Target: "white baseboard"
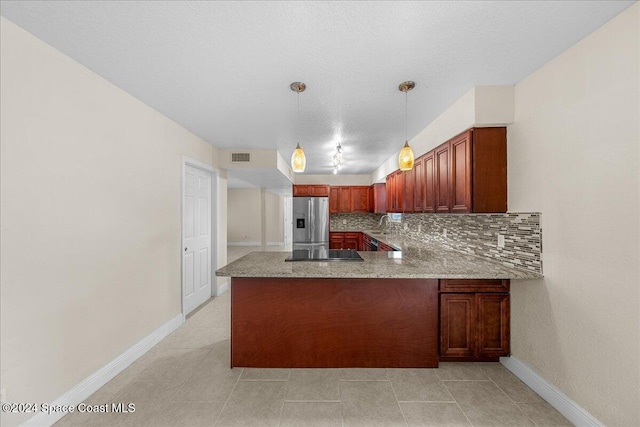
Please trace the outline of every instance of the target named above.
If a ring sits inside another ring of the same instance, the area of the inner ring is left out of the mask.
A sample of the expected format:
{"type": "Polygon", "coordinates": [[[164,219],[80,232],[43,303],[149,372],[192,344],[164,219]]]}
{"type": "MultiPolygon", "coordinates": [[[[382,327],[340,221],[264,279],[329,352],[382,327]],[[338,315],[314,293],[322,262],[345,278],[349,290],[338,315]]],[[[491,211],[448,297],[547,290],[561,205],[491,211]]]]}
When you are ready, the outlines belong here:
{"type": "Polygon", "coordinates": [[[600,427],[604,425],[584,409],[555,386],[546,380],[532,368],[523,362],[513,357],[501,357],[500,362],[509,370],[528,386],[532,389],[571,422],[577,426],[595,426],[600,427]]]}
{"type": "MultiPolygon", "coordinates": [[[[60,397],[50,404],[53,405],[70,405],[75,406],[82,402],[121,372],[154,346],[176,329],[184,323],[184,318],[181,312],[159,328],[117,357],[112,361],[79,383],[60,397]]],[[[66,413],[53,413],[49,415],[45,413],[41,412],[36,415],[24,423],[23,426],[51,426],[64,416],[66,413]]]]}
{"type": "MultiPolygon", "coordinates": [[[[251,241],[247,242],[227,242],[227,246],[261,246],[261,242],[258,242],[251,241]]],[[[284,242],[268,242],[267,241],[266,246],[285,246],[284,242]]]]}
{"type": "Polygon", "coordinates": [[[215,296],[219,296],[223,294],[227,291],[229,290],[229,282],[228,280],[220,284],[218,284],[216,294],[215,296]]]}

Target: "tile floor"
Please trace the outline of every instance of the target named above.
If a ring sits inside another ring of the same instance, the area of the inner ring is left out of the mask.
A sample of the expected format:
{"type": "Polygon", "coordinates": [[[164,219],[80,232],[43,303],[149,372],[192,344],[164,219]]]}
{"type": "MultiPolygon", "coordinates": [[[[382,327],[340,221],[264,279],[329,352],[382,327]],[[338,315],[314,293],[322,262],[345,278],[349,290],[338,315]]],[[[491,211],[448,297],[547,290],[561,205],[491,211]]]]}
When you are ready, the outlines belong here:
{"type": "Polygon", "coordinates": [[[229,292],[205,304],[178,329],[90,397],[84,402],[93,406],[114,402],[135,403],[135,413],[72,413],[60,420],[55,426],[280,426],[367,426],[571,426],[569,422],[499,363],[442,363],[439,369],[229,369],[229,292]]]}

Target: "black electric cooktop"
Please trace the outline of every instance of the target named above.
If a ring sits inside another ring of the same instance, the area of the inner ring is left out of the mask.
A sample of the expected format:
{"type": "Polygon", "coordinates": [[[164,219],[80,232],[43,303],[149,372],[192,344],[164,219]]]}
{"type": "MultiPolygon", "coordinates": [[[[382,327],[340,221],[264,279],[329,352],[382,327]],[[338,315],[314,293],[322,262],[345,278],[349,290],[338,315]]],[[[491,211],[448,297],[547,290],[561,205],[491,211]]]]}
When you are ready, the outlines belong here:
{"type": "Polygon", "coordinates": [[[314,250],[316,251],[308,250],[293,250],[291,256],[287,257],[284,261],[364,261],[357,251],[353,250],[314,250]]]}

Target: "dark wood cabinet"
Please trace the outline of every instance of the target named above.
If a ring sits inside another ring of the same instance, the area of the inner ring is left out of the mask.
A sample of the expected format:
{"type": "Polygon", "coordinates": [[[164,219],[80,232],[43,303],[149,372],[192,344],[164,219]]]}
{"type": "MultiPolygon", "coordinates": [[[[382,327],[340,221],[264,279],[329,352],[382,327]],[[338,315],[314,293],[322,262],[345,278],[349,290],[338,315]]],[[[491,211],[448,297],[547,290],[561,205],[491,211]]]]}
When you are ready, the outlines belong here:
{"type": "Polygon", "coordinates": [[[355,213],[364,213],[369,212],[369,186],[350,186],[351,197],[351,201],[350,212],[355,213]]]}
{"type": "Polygon", "coordinates": [[[339,187],[336,187],[332,186],[331,188],[330,186],[329,205],[329,212],[332,213],[338,213],[340,212],[339,207],[339,187]]]}
{"type": "Polygon", "coordinates": [[[398,212],[399,213],[403,212],[404,204],[404,199],[405,187],[404,176],[402,171],[399,170],[395,172],[396,176],[395,183],[395,205],[394,203],[395,208],[394,212],[398,212]]]}
{"type": "Polygon", "coordinates": [[[376,213],[387,213],[387,194],[386,187],[385,183],[375,183],[370,188],[370,207],[369,212],[376,213]]]}
{"type": "Polygon", "coordinates": [[[387,207],[386,209],[388,213],[395,212],[396,189],[395,188],[395,177],[396,177],[395,173],[387,175],[386,182],[386,199],[387,199],[386,203],[387,207]]]}
{"type": "Polygon", "coordinates": [[[346,232],[344,238],[344,240],[343,249],[362,250],[362,233],[352,232],[346,232]]]}
{"type": "Polygon", "coordinates": [[[497,361],[500,356],[507,356],[510,352],[510,309],[509,280],[440,280],[440,360],[457,361],[497,361]]]}
{"type": "Polygon", "coordinates": [[[342,249],[344,245],[344,232],[330,232],[329,235],[329,248],[332,249],[342,249]]]}
{"type": "Polygon", "coordinates": [[[510,350],[510,315],[510,298],[508,294],[476,294],[477,326],[477,344],[476,353],[478,357],[497,357],[509,355],[510,350]]]}
{"type": "Polygon", "coordinates": [[[320,197],[330,197],[329,187],[328,185],[293,185],[293,196],[320,197]]]}
{"type": "Polygon", "coordinates": [[[424,208],[425,188],[424,172],[424,168],[423,157],[419,157],[421,158],[416,159],[414,165],[414,185],[413,212],[422,212],[424,208]]]}
{"type": "Polygon", "coordinates": [[[380,242],[379,241],[378,251],[392,251],[394,250],[393,247],[390,246],[384,243],[380,242]]]}
{"type": "Polygon", "coordinates": [[[450,184],[450,213],[468,213],[472,211],[471,196],[471,131],[462,134],[450,141],[451,172],[449,176],[450,184]]]}
{"type": "Polygon", "coordinates": [[[350,187],[338,187],[338,212],[345,213],[350,212],[351,206],[351,194],[350,187]]]}
{"type": "Polygon", "coordinates": [[[436,213],[449,213],[449,166],[450,168],[449,156],[450,148],[448,143],[446,143],[437,148],[434,152],[435,168],[435,197],[436,201],[435,206],[436,213]]]}
{"type": "Polygon", "coordinates": [[[369,200],[371,191],[369,186],[332,186],[330,188],[329,213],[365,213],[370,212],[370,204],[369,200]]]}
{"type": "Polygon", "coordinates": [[[443,357],[474,357],[476,350],[476,311],[475,294],[440,294],[440,314],[441,318],[440,335],[440,355],[443,357]]]}
{"type": "Polygon", "coordinates": [[[472,136],[472,167],[471,178],[472,212],[481,213],[507,212],[507,139],[505,126],[496,128],[474,128],[472,136]]]}
{"type": "Polygon", "coordinates": [[[435,213],[436,209],[435,202],[436,202],[435,189],[435,154],[433,150],[422,157],[424,189],[424,196],[423,200],[422,211],[426,213],[435,213]]]}
{"type": "Polygon", "coordinates": [[[458,135],[416,160],[413,171],[408,171],[402,179],[397,179],[398,170],[388,176],[388,181],[395,185],[387,191],[387,197],[392,200],[388,205],[392,212],[461,213],[502,213],[507,211],[507,173],[506,128],[502,127],[492,128],[473,128],[458,135]]]}
{"type": "Polygon", "coordinates": [[[414,212],[414,194],[415,188],[414,173],[414,169],[402,172],[403,178],[404,189],[403,212],[409,213],[414,212]]]}
{"type": "Polygon", "coordinates": [[[329,249],[344,249],[363,250],[363,234],[359,232],[330,232],[329,239],[329,249]]]}

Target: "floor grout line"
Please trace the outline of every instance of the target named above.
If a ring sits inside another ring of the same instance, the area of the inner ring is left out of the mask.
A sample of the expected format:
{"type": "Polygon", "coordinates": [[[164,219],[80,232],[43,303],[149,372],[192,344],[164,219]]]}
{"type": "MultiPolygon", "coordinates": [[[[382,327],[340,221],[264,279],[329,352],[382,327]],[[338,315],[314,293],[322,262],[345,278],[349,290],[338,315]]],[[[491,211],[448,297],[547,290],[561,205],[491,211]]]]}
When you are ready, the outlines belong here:
{"type": "MultiPolygon", "coordinates": [[[[241,372],[226,400],[214,422],[213,425],[216,426],[221,416],[236,388],[239,382],[239,378],[241,377],[242,373],[243,372],[241,372]]],[[[240,368],[243,370],[244,372],[244,368],[240,368]]]]}
{"type": "Polygon", "coordinates": [[[405,425],[408,425],[408,423],[405,415],[399,400],[396,393],[395,388],[393,384],[393,381],[390,380],[390,385],[393,393],[396,399],[396,403],[399,409],[405,423],[405,425]]]}

